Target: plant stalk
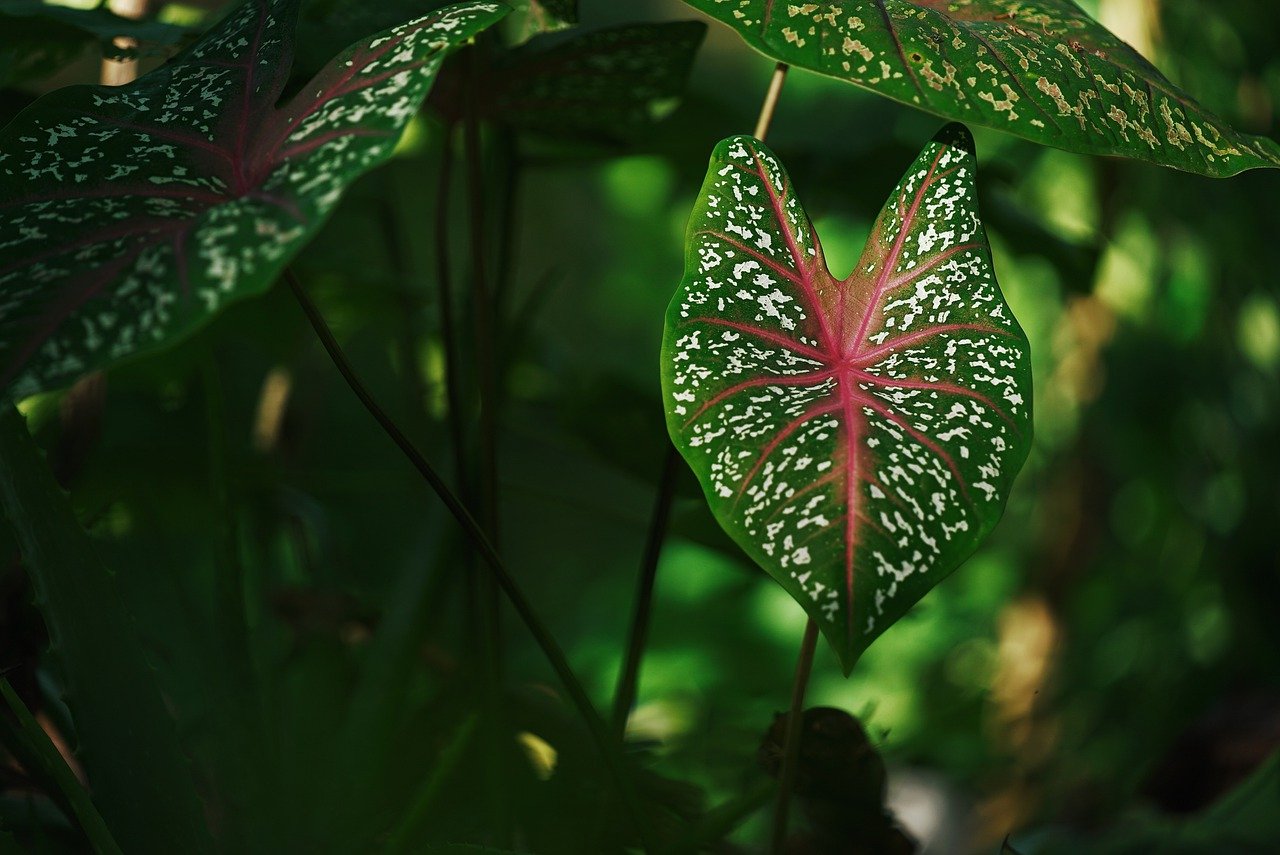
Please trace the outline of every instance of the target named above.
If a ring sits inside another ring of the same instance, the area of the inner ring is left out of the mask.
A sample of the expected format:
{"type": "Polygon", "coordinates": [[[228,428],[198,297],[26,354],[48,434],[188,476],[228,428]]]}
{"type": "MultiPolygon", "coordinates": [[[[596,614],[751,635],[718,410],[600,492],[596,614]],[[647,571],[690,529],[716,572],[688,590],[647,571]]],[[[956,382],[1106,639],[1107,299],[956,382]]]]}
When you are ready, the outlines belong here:
{"type": "Polygon", "coordinates": [[[808,619],[796,668],[791,700],[785,735],[783,760],[774,811],[772,841],[770,850],[773,855],[781,855],[785,846],[790,797],[795,785],[802,732],[804,700],[811,671],[818,637],[818,625],[813,618],[808,619]]]}
{"type": "Polygon", "coordinates": [[[506,568],[494,546],[476,520],[426,459],[375,400],[354,370],[330,329],[292,270],[286,269],[285,278],[326,351],[356,397],[432,488],[461,527],[492,573],[493,578],[506,596],[563,685],[571,702],[582,718],[598,750],[631,822],[647,850],[653,851],[649,825],[644,818],[639,799],[630,779],[620,750],[569,663],[563,651],[506,568]]]}
{"type": "Polygon", "coordinates": [[[624,738],[629,715],[637,694],[640,667],[646,645],[651,614],[656,575],[673,502],[675,485],[679,471],[680,458],[674,447],[670,445],[664,461],[643,555],[636,599],[624,661],[615,691],[613,714],[613,723],[618,739],[624,738]]]}
{"type": "Polygon", "coordinates": [[[759,113],[753,136],[763,142],[770,128],[787,74],[789,66],[785,63],[779,61],[776,66],[759,113]]]}
{"type": "Polygon", "coordinates": [[[462,424],[462,411],[452,288],[452,271],[449,234],[449,207],[453,164],[454,126],[450,122],[444,129],[435,203],[435,250],[437,281],[437,299],[444,356],[444,381],[448,423],[453,447],[455,480],[459,490],[466,496],[467,476],[465,458],[465,442],[462,424]]]}
{"type": "MultiPolygon", "coordinates": [[[[668,445],[642,560],[638,590],[624,662],[615,691],[613,722],[619,737],[625,734],[627,719],[636,696],[640,669],[647,639],[657,567],[666,535],[674,493],[674,483],[679,471],[679,453],[673,445],[668,445]]],[[[762,142],[768,134],[787,74],[788,65],[779,61],[776,66],[759,113],[753,135],[762,142]]]]}
{"type": "MultiPolygon", "coordinates": [[[[487,277],[485,187],[481,131],[476,111],[469,107],[465,113],[463,130],[468,202],[473,317],[479,393],[479,422],[478,465],[480,522],[492,544],[500,545],[497,474],[495,331],[493,298],[487,277]]],[[[491,575],[480,576],[479,621],[482,637],[481,687],[486,711],[487,772],[495,826],[504,835],[509,833],[509,814],[502,784],[504,778],[502,745],[506,737],[501,689],[502,675],[500,598],[491,575]]],[[[474,46],[468,52],[470,80],[474,101],[477,97],[476,86],[479,75],[479,47],[474,46]]]]}

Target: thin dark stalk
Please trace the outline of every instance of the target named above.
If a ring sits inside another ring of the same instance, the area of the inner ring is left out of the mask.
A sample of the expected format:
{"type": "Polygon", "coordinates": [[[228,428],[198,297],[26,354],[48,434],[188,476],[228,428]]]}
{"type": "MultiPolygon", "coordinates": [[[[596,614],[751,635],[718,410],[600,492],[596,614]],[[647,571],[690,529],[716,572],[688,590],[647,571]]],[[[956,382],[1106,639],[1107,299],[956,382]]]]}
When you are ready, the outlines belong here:
{"type": "Polygon", "coordinates": [[[656,575],[673,502],[675,485],[679,471],[679,456],[671,446],[665,457],[642,560],[634,611],[624,660],[615,691],[613,713],[613,725],[620,740],[625,734],[628,718],[637,694],[639,673],[647,641],[656,575]]]}
{"type": "Polygon", "coordinates": [[[804,700],[811,671],[818,637],[818,625],[811,617],[807,623],[796,668],[784,742],[784,753],[774,811],[772,843],[770,851],[776,855],[783,853],[786,837],[790,797],[795,785],[802,730],[804,700]]]}
{"type": "Polygon", "coordinates": [[[466,163],[470,233],[472,290],[480,396],[480,495],[481,521],[494,544],[499,544],[497,507],[495,379],[493,312],[492,296],[487,278],[485,244],[486,232],[485,192],[479,121],[474,112],[468,110],[464,124],[464,150],[466,163]]]}
{"type": "Polygon", "coordinates": [[[626,765],[618,746],[572,669],[563,651],[506,568],[493,545],[475,519],[426,459],[375,400],[354,370],[323,317],[291,270],[286,270],[285,278],[326,351],[354,394],[443,502],[491,571],[494,579],[508,599],[565,688],[571,702],[582,718],[598,750],[631,822],[647,850],[653,850],[649,827],[644,818],[637,794],[627,773],[626,765]]]}
{"type": "MultiPolygon", "coordinates": [[[[636,696],[638,679],[648,633],[656,571],[665,539],[674,495],[674,481],[679,469],[679,453],[675,447],[669,445],[663,463],[663,475],[659,483],[657,497],[652,514],[642,560],[637,599],[635,603],[624,663],[615,692],[613,723],[618,734],[624,734],[630,710],[636,696]]],[[[789,67],[780,61],[776,66],[759,113],[753,135],[762,141],[768,134],[789,67]]]]}
{"type": "Polygon", "coordinates": [[[449,233],[449,212],[451,181],[453,167],[454,125],[448,124],[444,129],[435,204],[435,244],[437,299],[444,359],[444,376],[447,419],[453,447],[455,482],[466,496],[467,476],[458,359],[452,288],[452,272],[449,233]]]}
{"type": "MultiPolygon", "coordinates": [[[[481,131],[475,109],[467,109],[464,121],[464,152],[466,167],[471,265],[472,302],[479,395],[478,466],[480,521],[491,543],[500,545],[497,474],[495,333],[493,299],[487,276],[485,188],[481,131]]],[[[481,670],[488,736],[484,741],[488,754],[486,762],[495,829],[506,835],[510,826],[503,782],[504,777],[502,746],[506,739],[501,691],[502,674],[500,598],[491,578],[486,575],[480,577],[479,601],[482,657],[481,670]]],[[[479,77],[478,46],[470,49],[470,81],[473,87],[479,77]]]]}
{"type": "Polygon", "coordinates": [[[507,130],[500,130],[497,140],[505,171],[503,178],[498,263],[495,277],[494,302],[499,318],[504,317],[503,310],[510,298],[519,235],[518,218],[520,203],[520,193],[524,165],[513,133],[507,130]]]}

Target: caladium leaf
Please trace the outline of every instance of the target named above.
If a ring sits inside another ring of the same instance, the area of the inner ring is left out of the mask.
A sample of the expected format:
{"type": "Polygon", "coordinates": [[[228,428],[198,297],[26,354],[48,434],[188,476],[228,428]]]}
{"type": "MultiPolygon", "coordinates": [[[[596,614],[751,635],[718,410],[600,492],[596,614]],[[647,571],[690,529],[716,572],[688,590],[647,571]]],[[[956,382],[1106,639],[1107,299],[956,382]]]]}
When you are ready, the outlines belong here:
{"type": "Polygon", "coordinates": [[[508,8],[497,2],[460,3],[364,40],[337,57],[298,94],[277,107],[290,68],[297,0],[249,0],[174,61],[124,87],[68,87],[41,98],[0,131],[0,388],[18,396],[50,388],[134,354],[154,350],[191,331],[232,300],[266,290],[329,214],[349,182],[390,156],[400,133],[421,103],[446,51],[501,18],[508,8]]]}
{"type": "Polygon", "coordinates": [[[495,70],[490,103],[485,106],[492,119],[548,135],[624,139],[657,118],[681,96],[707,27],[699,21],[628,25],[584,33],[544,50],[534,43],[514,53],[511,59],[495,70]]]}
{"type": "Polygon", "coordinates": [[[701,482],[715,517],[744,550],[783,585],[819,624],[848,671],[864,648],[973,551],[1000,517],[1011,483],[1028,453],[1031,436],[1029,344],[999,291],[976,205],[973,142],[964,126],[950,125],[926,147],[884,205],[853,274],[841,281],[828,272],[820,243],[781,164],[759,141],[733,137],[718,145],[689,225],[685,276],[668,310],[663,348],[663,386],[669,434],[701,482]]]}
{"type": "Polygon", "coordinates": [[[1132,157],[1208,176],[1225,177],[1251,168],[1280,167],[1280,144],[1270,139],[1243,134],[1203,108],[1130,47],[1067,0],[850,0],[837,3],[796,3],[771,0],[685,0],[690,4],[734,28],[749,44],[771,58],[837,78],[947,118],[993,127],[1040,143],[1082,153],[1132,157]]]}

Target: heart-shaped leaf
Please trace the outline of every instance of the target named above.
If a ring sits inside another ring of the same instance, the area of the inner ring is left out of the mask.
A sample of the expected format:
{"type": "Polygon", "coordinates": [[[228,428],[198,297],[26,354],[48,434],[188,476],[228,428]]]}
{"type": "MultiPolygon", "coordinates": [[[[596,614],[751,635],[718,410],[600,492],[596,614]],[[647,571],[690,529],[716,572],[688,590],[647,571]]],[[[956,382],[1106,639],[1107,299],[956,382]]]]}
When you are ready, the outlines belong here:
{"type": "Polygon", "coordinates": [[[515,52],[510,60],[495,71],[490,103],[484,106],[493,119],[548,135],[625,140],[637,130],[653,122],[681,96],[707,27],[701,22],[686,21],[628,25],[580,34],[545,50],[534,44],[515,52]]]}
{"type": "Polygon", "coordinates": [[[277,107],[290,67],[298,0],[249,0],[174,61],[123,88],[69,87],[41,98],[0,132],[0,387],[18,396],[49,388],[134,354],[154,350],[193,330],[231,300],[264,291],[322,223],[349,182],[390,156],[401,131],[421,103],[446,51],[501,18],[508,8],[496,2],[470,2],[452,6],[358,43],[334,60],[296,96],[277,107]]]}
{"type": "Polygon", "coordinates": [[[1251,168],[1280,167],[1280,145],[1271,139],[1243,134],[1197,104],[1138,53],[1067,0],[852,0],[839,3],[796,3],[771,0],[685,0],[690,4],[734,28],[750,45],[773,59],[838,78],[947,118],[994,127],[1040,143],[1082,153],[1127,156],[1213,177],[1229,176],[1251,168]]]}
{"type": "Polygon", "coordinates": [[[996,282],[976,204],[973,141],[964,126],[951,125],[927,146],[885,204],[853,274],[841,281],[828,271],[819,241],[781,165],[761,143],[749,137],[732,137],[718,146],[689,225],[685,276],[668,312],[663,348],[663,386],[669,434],[701,482],[712,511],[730,535],[810,612],[849,670],[862,650],[977,547],[1000,518],[1011,483],[1030,449],[1031,419],[1029,347],[996,282]]]}

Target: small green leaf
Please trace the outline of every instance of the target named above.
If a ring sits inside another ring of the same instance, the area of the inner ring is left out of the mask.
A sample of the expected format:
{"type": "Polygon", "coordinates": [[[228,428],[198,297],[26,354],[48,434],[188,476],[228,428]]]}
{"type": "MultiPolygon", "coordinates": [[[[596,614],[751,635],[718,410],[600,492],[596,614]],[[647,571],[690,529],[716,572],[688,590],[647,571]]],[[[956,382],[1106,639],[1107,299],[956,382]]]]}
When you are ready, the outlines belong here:
{"type": "Polygon", "coordinates": [[[67,704],[74,720],[77,751],[84,764],[97,807],[123,850],[132,853],[203,852],[210,846],[191,771],[130,615],[120,600],[111,575],[102,564],[16,410],[7,405],[0,409],[0,505],[12,525],[67,688],[67,704]]]}
{"type": "Polygon", "coordinates": [[[775,60],[828,75],[947,118],[997,128],[1039,143],[1083,153],[1131,157],[1208,176],[1226,177],[1251,168],[1280,167],[1280,142],[1241,133],[1197,104],[1138,53],[1067,0],[867,0],[832,3],[785,3],[772,0],[686,0],[689,4],[734,28],[750,45],[775,60]]]}
{"type": "Polygon", "coordinates": [[[69,87],[41,98],[0,133],[0,390],[19,396],[64,384],[81,374],[160,347],[194,330],[230,301],[264,291],[325,221],[349,182],[390,157],[400,133],[420,105],[446,52],[504,16],[508,9],[495,1],[457,4],[355,44],[332,62],[294,97],[277,107],[291,64],[297,0],[249,0],[178,58],[126,87],[69,87]]]}
{"type": "Polygon", "coordinates": [[[494,119],[548,135],[611,139],[624,139],[661,116],[683,94],[696,53],[705,35],[706,26],[698,21],[629,25],[581,34],[542,51],[535,44],[515,53],[512,59],[498,70],[490,112],[494,119]]]}
{"type": "Polygon", "coordinates": [[[848,671],[865,647],[975,550],[998,521],[1014,477],[1027,456],[1031,435],[1029,344],[999,291],[975,202],[975,156],[968,130],[952,124],[928,145],[885,204],[854,272],[842,281],[828,271],[819,241],[782,166],[759,141],[733,137],[718,145],[689,225],[685,276],[668,311],[663,348],[663,386],[669,434],[701,482],[712,511],[726,531],[816,619],[848,671]]]}

